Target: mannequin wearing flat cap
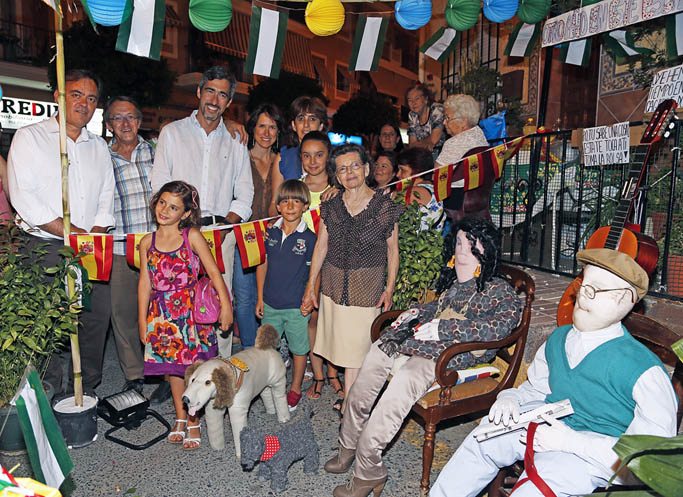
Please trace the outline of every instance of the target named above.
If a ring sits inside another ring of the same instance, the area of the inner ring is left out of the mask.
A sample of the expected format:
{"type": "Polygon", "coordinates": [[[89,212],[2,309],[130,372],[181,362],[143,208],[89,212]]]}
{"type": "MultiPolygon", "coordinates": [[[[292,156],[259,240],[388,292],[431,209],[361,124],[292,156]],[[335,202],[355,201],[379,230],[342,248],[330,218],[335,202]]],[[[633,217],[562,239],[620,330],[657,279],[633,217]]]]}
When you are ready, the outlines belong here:
{"type": "MultiPolygon", "coordinates": [[[[573,315],[573,325],[558,327],[538,350],[528,370],[528,379],[517,388],[502,391],[482,423],[509,424],[519,418],[519,414],[542,405],[570,398],[575,413],[560,420],[549,419],[537,428],[533,440],[534,463],[538,474],[557,497],[591,493],[595,488],[606,485],[620,461],[612,448],[622,434],[643,434],[669,437],[675,436],[677,400],[668,375],[657,357],[630,335],[620,322],[647,292],[649,276],[629,255],[608,249],[590,249],[577,253],[577,260],[585,266],[583,283],[578,293],[573,315]]],[[[524,459],[527,435],[524,429],[479,442],[470,433],[441,472],[430,493],[431,497],[446,497],[476,496],[494,477],[499,469],[524,459]]],[[[513,491],[513,497],[544,496],[533,481],[527,480],[513,491]]],[[[626,483],[635,477],[627,472],[617,479],[617,483],[626,483]]]]}

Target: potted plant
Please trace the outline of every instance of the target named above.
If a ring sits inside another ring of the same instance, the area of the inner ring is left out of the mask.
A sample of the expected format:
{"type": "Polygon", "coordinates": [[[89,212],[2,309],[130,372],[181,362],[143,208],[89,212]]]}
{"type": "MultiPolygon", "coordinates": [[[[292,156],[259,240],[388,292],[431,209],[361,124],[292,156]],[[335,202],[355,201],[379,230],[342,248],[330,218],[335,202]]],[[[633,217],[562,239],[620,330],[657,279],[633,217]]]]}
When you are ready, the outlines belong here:
{"type": "Polygon", "coordinates": [[[44,251],[39,248],[28,250],[27,245],[30,237],[13,223],[0,224],[0,378],[0,450],[13,451],[23,450],[23,440],[14,408],[8,405],[18,388],[27,364],[31,362],[42,377],[50,357],[68,339],[69,333],[77,331],[78,294],[68,299],[64,284],[65,277],[75,263],[72,250],[61,265],[45,269],[42,263],[44,251]],[[54,278],[44,279],[44,272],[54,275],[54,278]],[[12,420],[16,421],[17,425],[11,425],[12,420]]]}

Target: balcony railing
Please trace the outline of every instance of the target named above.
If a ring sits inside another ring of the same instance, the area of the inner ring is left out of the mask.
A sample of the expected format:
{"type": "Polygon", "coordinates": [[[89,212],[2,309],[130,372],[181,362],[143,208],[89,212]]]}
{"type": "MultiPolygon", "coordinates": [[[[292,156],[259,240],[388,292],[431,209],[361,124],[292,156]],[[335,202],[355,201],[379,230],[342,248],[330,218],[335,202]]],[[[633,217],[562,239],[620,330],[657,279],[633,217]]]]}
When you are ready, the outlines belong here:
{"type": "MultiPolygon", "coordinates": [[[[501,180],[497,182],[492,193],[491,212],[494,224],[501,228],[503,235],[503,257],[506,261],[569,276],[575,276],[580,269],[575,257],[576,252],[584,248],[591,235],[598,227],[610,226],[624,181],[629,171],[629,164],[586,166],[582,163],[579,151],[571,142],[571,130],[532,136],[525,150],[506,163],[501,180]]],[[[641,225],[641,231],[655,240],[659,248],[659,261],[651,277],[650,294],[683,301],[683,267],[680,262],[683,258],[683,169],[679,165],[679,156],[683,130],[682,122],[677,120],[673,131],[652,156],[647,167],[634,208],[635,222],[641,225]]]]}
{"type": "Polygon", "coordinates": [[[54,31],[44,29],[0,19],[0,60],[19,63],[39,66],[43,66],[47,65],[51,57],[51,48],[54,44],[54,31]]]}

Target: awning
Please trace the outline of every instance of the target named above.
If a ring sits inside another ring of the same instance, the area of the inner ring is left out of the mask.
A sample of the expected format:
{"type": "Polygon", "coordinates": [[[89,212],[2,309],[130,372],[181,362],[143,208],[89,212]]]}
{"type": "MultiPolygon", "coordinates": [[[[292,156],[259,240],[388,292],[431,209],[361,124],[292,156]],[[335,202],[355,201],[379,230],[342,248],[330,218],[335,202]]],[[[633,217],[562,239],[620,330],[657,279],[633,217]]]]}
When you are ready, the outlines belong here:
{"type": "Polygon", "coordinates": [[[380,68],[378,71],[373,71],[369,73],[376,87],[378,92],[395,97],[402,101],[408,88],[412,85],[413,81],[410,79],[380,68]]]}
{"type": "Polygon", "coordinates": [[[174,26],[182,26],[182,21],[178,15],[173,7],[167,4],[165,10],[165,21],[167,25],[174,26]]]}
{"type": "MultiPolygon", "coordinates": [[[[229,25],[225,30],[218,32],[205,32],[205,44],[212,50],[245,59],[247,58],[249,41],[250,17],[240,12],[233,11],[233,16],[229,25]]],[[[308,39],[301,35],[288,31],[286,37],[282,65],[282,69],[314,79],[316,79],[313,62],[308,44],[308,39]]]]}

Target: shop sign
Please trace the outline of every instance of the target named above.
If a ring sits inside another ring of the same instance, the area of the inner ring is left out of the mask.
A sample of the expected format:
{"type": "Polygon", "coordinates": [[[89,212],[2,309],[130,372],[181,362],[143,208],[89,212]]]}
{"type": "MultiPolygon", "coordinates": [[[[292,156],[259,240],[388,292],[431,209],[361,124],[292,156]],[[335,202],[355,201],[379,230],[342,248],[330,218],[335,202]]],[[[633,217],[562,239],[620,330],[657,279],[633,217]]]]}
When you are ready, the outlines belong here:
{"type": "Polygon", "coordinates": [[[683,11],[683,0],[604,0],[600,2],[570,11],[547,20],[544,25],[542,35],[542,46],[545,47],[583,38],[610,31],[659,17],[683,11]]]}
{"type": "MultiPolygon", "coordinates": [[[[0,123],[3,129],[18,129],[24,126],[42,121],[57,113],[58,106],[55,102],[36,101],[24,99],[13,98],[4,96],[0,100],[0,123]]],[[[92,119],[87,125],[87,129],[98,136],[102,135],[103,109],[96,109],[92,119]]]]}
{"type": "Polygon", "coordinates": [[[603,126],[583,129],[583,162],[585,166],[592,166],[614,164],[622,164],[629,163],[629,144],[630,140],[629,127],[629,121],[609,126],[603,126]]]}
{"type": "Polygon", "coordinates": [[[672,99],[676,101],[679,107],[683,107],[683,64],[672,68],[665,69],[656,73],[652,81],[648,98],[645,110],[645,113],[654,112],[661,102],[668,99],[672,99]]]}

